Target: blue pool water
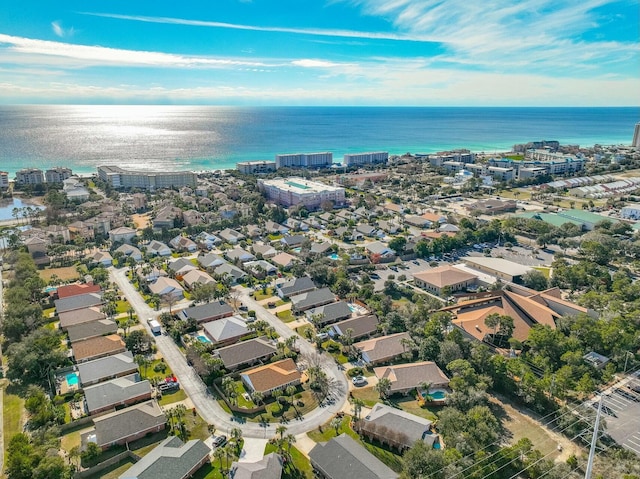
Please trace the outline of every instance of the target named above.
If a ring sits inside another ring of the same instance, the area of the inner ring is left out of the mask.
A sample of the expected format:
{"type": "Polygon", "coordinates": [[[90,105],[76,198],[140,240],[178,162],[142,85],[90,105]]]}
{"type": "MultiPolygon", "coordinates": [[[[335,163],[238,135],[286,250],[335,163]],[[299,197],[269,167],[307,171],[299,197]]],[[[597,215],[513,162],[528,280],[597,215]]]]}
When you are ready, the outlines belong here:
{"type": "Polygon", "coordinates": [[[207,337],[203,335],[198,335],[197,338],[200,342],[205,343],[211,343],[211,342],[208,337],[207,337]]]}
{"type": "Polygon", "coordinates": [[[77,385],[79,381],[78,375],[75,373],[70,373],[66,375],[66,380],[69,387],[77,385]]]}
{"type": "Polygon", "coordinates": [[[440,443],[436,442],[435,444],[434,442],[433,448],[436,449],[441,449],[441,447],[440,443]]]}
{"type": "MultiPolygon", "coordinates": [[[[428,395],[434,400],[444,400],[446,397],[446,392],[441,390],[437,390],[432,392],[428,395]]],[[[423,392],[422,394],[425,398],[427,394],[423,392]]]]}
{"type": "Polygon", "coordinates": [[[337,253],[333,253],[327,257],[331,258],[329,259],[335,260],[339,260],[339,255],[337,253]]]}
{"type": "Polygon", "coordinates": [[[349,309],[353,312],[357,312],[358,310],[358,309],[354,304],[350,303],[348,303],[348,305],[349,309]]]}

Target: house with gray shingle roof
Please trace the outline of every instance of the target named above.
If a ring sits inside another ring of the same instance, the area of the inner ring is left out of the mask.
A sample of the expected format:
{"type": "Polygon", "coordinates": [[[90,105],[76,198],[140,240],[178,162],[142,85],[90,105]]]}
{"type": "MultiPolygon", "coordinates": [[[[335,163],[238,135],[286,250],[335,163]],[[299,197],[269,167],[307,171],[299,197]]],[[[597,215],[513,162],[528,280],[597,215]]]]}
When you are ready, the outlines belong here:
{"type": "Polygon", "coordinates": [[[233,308],[225,302],[221,300],[219,300],[191,307],[180,310],[177,314],[178,317],[185,321],[193,319],[199,324],[217,320],[234,315],[233,314],[233,308]]]}
{"type": "Polygon", "coordinates": [[[223,361],[224,365],[227,370],[232,370],[242,365],[251,365],[257,362],[266,360],[276,354],[277,348],[268,341],[263,338],[255,338],[228,346],[215,350],[214,355],[218,357],[223,361]]]}
{"type": "Polygon", "coordinates": [[[137,262],[142,261],[143,256],[141,251],[136,247],[129,244],[123,244],[114,251],[117,252],[122,253],[124,258],[133,258],[137,262]]]}
{"type": "Polygon", "coordinates": [[[242,270],[235,266],[227,263],[226,263],[219,266],[214,269],[214,274],[221,276],[227,275],[231,279],[232,283],[236,283],[247,275],[242,270]]]}
{"type": "Polygon", "coordinates": [[[96,306],[100,307],[103,303],[102,295],[99,293],[89,293],[61,299],[59,299],[54,302],[56,310],[58,314],[96,306]]]}
{"type": "Polygon", "coordinates": [[[110,334],[113,334],[117,332],[118,327],[115,321],[106,318],[78,324],[66,328],[69,339],[72,343],[74,342],[110,334]]]}
{"type": "Polygon", "coordinates": [[[315,322],[321,327],[342,320],[352,317],[352,312],[348,304],[343,301],[339,301],[311,309],[306,312],[307,318],[311,321],[315,315],[315,322]]]}
{"type": "Polygon", "coordinates": [[[348,329],[352,329],[352,339],[356,339],[365,336],[373,334],[377,332],[378,320],[375,315],[369,315],[365,316],[361,316],[356,318],[352,318],[333,324],[331,327],[335,335],[340,336],[344,335],[348,329]]]}
{"type": "Polygon", "coordinates": [[[84,388],[85,401],[89,415],[94,415],[151,399],[152,388],[148,380],[140,381],[138,374],[131,375],[117,378],[84,388]]]}
{"type": "Polygon", "coordinates": [[[183,443],[181,439],[176,436],[170,436],[163,441],[129,469],[119,476],[119,479],[185,479],[191,477],[205,464],[210,461],[210,449],[202,440],[196,439],[183,443]]]}
{"type": "Polygon", "coordinates": [[[417,388],[423,383],[427,383],[434,387],[438,387],[443,388],[448,387],[449,379],[434,362],[428,361],[414,363],[386,366],[374,368],[374,372],[378,379],[387,378],[391,381],[391,385],[390,394],[400,393],[405,394],[412,391],[417,388]]]}
{"type": "Polygon", "coordinates": [[[309,309],[321,306],[334,302],[336,298],[329,288],[324,288],[315,290],[290,297],[292,306],[291,308],[292,312],[303,312],[309,309]]]}
{"type": "Polygon", "coordinates": [[[203,255],[198,256],[197,260],[202,267],[207,268],[214,268],[221,265],[226,263],[226,260],[219,255],[212,253],[208,253],[203,255]]]}
{"type": "Polygon", "coordinates": [[[154,256],[170,256],[172,252],[170,248],[165,244],[161,242],[156,240],[151,240],[146,246],[146,251],[149,255],[154,256]]]}
{"type": "Polygon", "coordinates": [[[117,354],[79,364],[77,368],[80,377],[79,380],[83,388],[107,380],[135,373],[138,371],[138,367],[134,360],[131,352],[127,351],[126,352],[117,354]]]}
{"type": "Polygon", "coordinates": [[[275,453],[270,453],[262,458],[261,460],[254,462],[234,462],[231,467],[230,476],[233,479],[280,479],[282,476],[283,463],[281,457],[275,453]]]}
{"type": "Polygon", "coordinates": [[[304,276],[300,278],[295,278],[280,284],[276,286],[277,293],[279,297],[283,298],[288,298],[292,296],[301,294],[316,289],[316,287],[311,278],[307,276],[304,276]]]}
{"type": "Polygon", "coordinates": [[[363,361],[369,364],[373,364],[391,361],[405,352],[406,348],[404,344],[404,340],[410,340],[410,335],[406,332],[398,333],[362,341],[354,344],[353,346],[361,351],[363,361]]]}
{"type": "Polygon", "coordinates": [[[314,471],[321,477],[325,479],[397,479],[398,475],[392,470],[369,452],[361,445],[349,436],[344,433],[325,443],[319,443],[308,453],[314,471]]]}
{"type": "Polygon", "coordinates": [[[215,344],[232,344],[249,333],[249,331],[245,323],[241,317],[235,316],[230,316],[214,321],[205,323],[203,327],[205,335],[215,344]]]}

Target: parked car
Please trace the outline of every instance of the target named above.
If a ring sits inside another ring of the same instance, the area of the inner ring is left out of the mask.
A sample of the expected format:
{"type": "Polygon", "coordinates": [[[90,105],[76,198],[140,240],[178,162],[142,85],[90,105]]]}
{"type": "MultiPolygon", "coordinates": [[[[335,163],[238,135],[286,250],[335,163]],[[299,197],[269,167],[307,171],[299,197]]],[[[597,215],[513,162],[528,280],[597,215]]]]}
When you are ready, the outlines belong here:
{"type": "Polygon", "coordinates": [[[219,436],[215,436],[212,443],[214,447],[220,447],[227,443],[227,438],[225,435],[221,435],[219,436]]]}
{"type": "Polygon", "coordinates": [[[355,386],[361,386],[367,384],[367,381],[365,377],[363,376],[355,376],[352,380],[352,381],[355,386]]]}
{"type": "Polygon", "coordinates": [[[324,332],[316,334],[316,337],[323,341],[329,339],[329,334],[325,332],[324,332]]]}

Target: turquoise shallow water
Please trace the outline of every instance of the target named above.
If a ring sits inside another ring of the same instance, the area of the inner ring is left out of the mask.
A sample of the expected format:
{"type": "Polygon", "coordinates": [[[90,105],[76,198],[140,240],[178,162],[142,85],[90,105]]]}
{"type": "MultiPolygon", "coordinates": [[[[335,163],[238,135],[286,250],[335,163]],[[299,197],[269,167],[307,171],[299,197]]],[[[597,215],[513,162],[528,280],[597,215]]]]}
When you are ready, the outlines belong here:
{"type": "Polygon", "coordinates": [[[33,106],[0,106],[0,170],[14,174],[17,169],[32,166],[43,168],[60,165],[71,167],[76,173],[94,173],[100,164],[114,164],[130,168],[158,170],[197,170],[234,168],[237,161],[273,159],[279,153],[332,151],[338,163],[346,153],[382,150],[393,154],[434,152],[456,148],[467,148],[478,152],[507,151],[514,144],[543,139],[587,146],[595,144],[631,144],[635,122],[640,121],[640,108],[518,108],[293,107],[129,106],[69,106],[61,105],[33,106]]]}

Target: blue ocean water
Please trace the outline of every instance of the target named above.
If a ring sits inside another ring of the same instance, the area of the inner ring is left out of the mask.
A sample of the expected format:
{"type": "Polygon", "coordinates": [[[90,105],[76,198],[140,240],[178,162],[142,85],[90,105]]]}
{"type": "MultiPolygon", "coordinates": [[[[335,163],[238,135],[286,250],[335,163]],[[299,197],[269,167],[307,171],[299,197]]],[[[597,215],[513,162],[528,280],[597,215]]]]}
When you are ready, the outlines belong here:
{"type": "Polygon", "coordinates": [[[100,164],[115,164],[127,168],[169,170],[189,169],[196,170],[233,168],[238,161],[274,159],[277,153],[332,151],[337,162],[346,153],[383,150],[393,154],[434,152],[457,148],[467,148],[477,152],[507,151],[515,144],[538,140],[557,140],[564,144],[594,145],[630,144],[635,123],[640,121],[640,108],[520,108],[377,107],[238,107],[187,106],[0,106],[0,170],[15,173],[19,168],[66,166],[78,173],[94,173],[100,164]]]}

